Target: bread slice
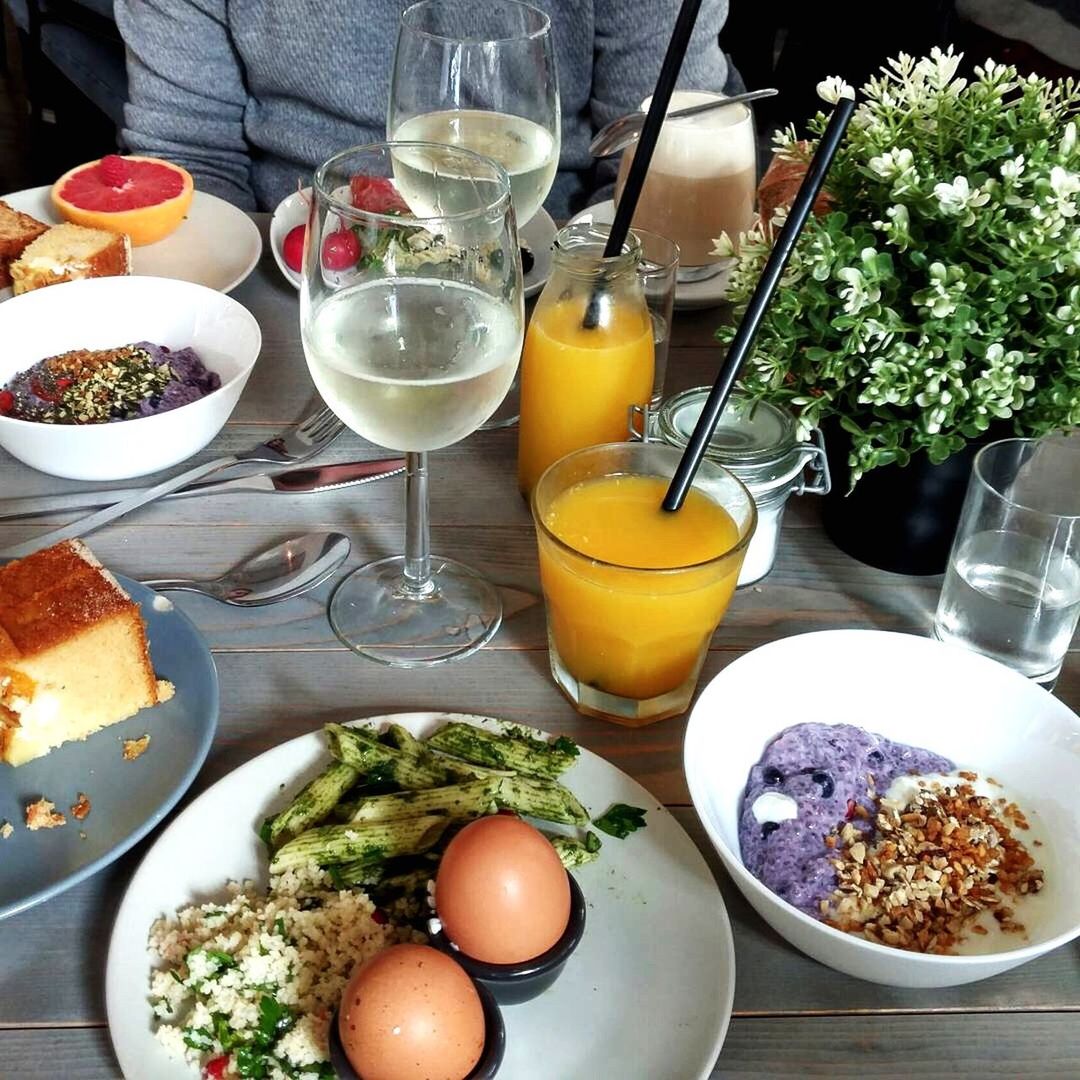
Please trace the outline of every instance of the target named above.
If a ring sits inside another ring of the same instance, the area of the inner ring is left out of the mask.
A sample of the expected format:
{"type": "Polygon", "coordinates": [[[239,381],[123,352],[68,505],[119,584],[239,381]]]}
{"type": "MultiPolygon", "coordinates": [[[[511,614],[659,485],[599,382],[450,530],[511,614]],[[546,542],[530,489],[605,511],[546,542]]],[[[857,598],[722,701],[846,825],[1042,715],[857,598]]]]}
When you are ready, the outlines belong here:
{"type": "Polygon", "coordinates": [[[9,268],[15,294],[66,281],[87,278],[125,275],[131,273],[131,244],[128,236],[67,223],[50,227],[27,246],[19,258],[11,263],[9,268]]]}
{"type": "Polygon", "coordinates": [[[14,209],[0,199],[0,288],[4,288],[12,284],[9,268],[11,262],[19,257],[27,246],[34,240],[48,230],[49,226],[26,214],[14,209]]]}
{"type": "Polygon", "coordinates": [[[157,679],[151,664],[144,623],[137,605],[80,541],[67,541],[0,568],[0,760],[15,766],[42,755],[62,743],[79,739],[173,696],[172,684],[157,679]]]}

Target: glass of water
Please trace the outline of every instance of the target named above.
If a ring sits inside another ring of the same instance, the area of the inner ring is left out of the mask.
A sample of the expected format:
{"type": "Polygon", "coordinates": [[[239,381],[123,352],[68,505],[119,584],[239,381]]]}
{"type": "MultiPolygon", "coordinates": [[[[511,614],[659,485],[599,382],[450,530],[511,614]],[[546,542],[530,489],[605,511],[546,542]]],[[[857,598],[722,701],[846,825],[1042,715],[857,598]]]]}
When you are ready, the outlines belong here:
{"type": "Polygon", "coordinates": [[[932,630],[938,640],[960,644],[997,660],[1049,687],[1055,682],[1080,617],[1080,438],[1054,435],[1043,439],[1008,439],[991,444],[977,453],[932,630]]]}

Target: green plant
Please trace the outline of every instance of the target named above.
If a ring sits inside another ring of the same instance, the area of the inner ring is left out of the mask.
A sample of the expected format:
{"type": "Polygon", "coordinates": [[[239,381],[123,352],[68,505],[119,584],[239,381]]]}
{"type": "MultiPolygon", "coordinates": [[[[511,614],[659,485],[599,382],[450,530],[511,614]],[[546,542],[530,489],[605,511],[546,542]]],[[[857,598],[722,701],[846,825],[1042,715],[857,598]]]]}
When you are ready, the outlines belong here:
{"type": "MultiPolygon", "coordinates": [[[[1080,86],[1072,79],[1056,83],[987,61],[969,83],[955,75],[961,58],[950,50],[917,61],[902,53],[868,83],[827,181],[833,209],[808,221],[743,373],[741,386],[755,400],[766,399],[793,407],[803,433],[833,415],[852,437],[851,484],[868,470],[892,462],[904,465],[917,450],[939,463],[997,421],[1011,421],[1017,434],[1035,435],[1080,424],[1080,158],[1074,115],[1080,110],[1080,86]]],[[[741,315],[769,251],[768,231],[760,227],[741,237],[728,295],[741,315]]],[[[806,161],[817,141],[800,142],[791,127],[777,138],[777,153],[806,161]]],[[[829,78],[817,88],[826,101],[852,92],[838,80],[829,78]]],[[[828,117],[820,112],[808,127],[819,138],[828,117]]],[[[732,254],[730,239],[720,238],[717,251],[732,254]]],[[[717,336],[730,342],[734,328],[724,327],[717,336]]]]}

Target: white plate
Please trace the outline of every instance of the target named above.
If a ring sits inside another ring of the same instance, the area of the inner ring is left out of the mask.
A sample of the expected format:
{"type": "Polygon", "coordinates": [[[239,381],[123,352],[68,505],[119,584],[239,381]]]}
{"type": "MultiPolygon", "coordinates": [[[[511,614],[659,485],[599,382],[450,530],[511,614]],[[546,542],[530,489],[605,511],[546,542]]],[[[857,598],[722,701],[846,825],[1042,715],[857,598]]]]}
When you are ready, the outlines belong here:
{"type": "MultiPolygon", "coordinates": [[[[592,1080],[691,1080],[708,1077],[722,1045],[732,1008],[735,974],[732,935],[720,892],[700,852],[672,816],[635,781],[585,749],[564,780],[595,816],[617,801],[648,808],[647,827],[622,841],[605,835],[599,861],[575,871],[590,906],[584,939],[555,986],[532,1002],[504,1009],[508,1050],[499,1076],[511,1080],[588,1078],[592,1080]]],[[[127,1080],[195,1080],[194,1070],[170,1058],[152,1034],[148,989],[151,959],[147,949],[148,930],[157,917],[194,901],[222,895],[227,879],[266,879],[265,861],[254,830],[270,810],[326,764],[322,735],[314,731],[266,752],[225,777],[195,800],[160,836],[133,877],[116,918],[107,961],[106,1006],[113,1046],[127,1080]]],[[[496,721],[436,712],[374,718],[395,721],[422,737],[453,718],[498,728],[496,721]]]]}
{"type": "MultiPolygon", "coordinates": [[[[258,228],[245,212],[215,196],[196,190],[187,216],[174,232],[157,243],[132,248],[132,270],[135,275],[178,279],[200,284],[224,293],[230,292],[248,277],[257,264],[262,252],[262,243],[258,228]]],[[[44,186],[1,196],[15,210],[29,214],[45,224],[57,224],[62,220],[54,210],[49,196],[50,186],[44,186]]],[[[12,297],[11,288],[0,289],[0,301],[12,297]]]]}
{"type": "MultiPolygon", "coordinates": [[[[556,224],[542,207],[527,224],[518,229],[521,242],[528,245],[534,256],[533,268],[524,278],[524,295],[528,299],[541,291],[550,274],[552,245],[557,232],[556,224]]],[[[294,227],[305,224],[307,217],[307,201],[312,193],[310,187],[287,196],[275,209],[270,225],[269,240],[274,258],[282,274],[298,290],[302,281],[300,274],[287,266],[282,255],[285,237],[294,227]]]]}
{"type": "MultiPolygon", "coordinates": [[[[687,310],[712,308],[721,304],[724,300],[731,267],[727,266],[710,278],[695,282],[677,283],[674,303],[676,309],[687,310]]],[[[611,224],[614,220],[615,210],[613,200],[606,200],[587,208],[571,219],[571,224],[584,223],[611,224]]]]}

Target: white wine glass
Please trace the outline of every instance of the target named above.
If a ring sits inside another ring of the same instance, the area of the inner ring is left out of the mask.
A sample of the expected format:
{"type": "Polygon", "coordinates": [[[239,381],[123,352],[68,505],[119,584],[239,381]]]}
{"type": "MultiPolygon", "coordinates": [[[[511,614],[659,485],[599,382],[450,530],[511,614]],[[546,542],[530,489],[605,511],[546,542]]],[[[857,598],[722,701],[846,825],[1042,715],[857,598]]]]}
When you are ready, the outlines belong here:
{"type": "Polygon", "coordinates": [[[393,64],[386,134],[391,140],[421,140],[465,147],[494,159],[508,171],[517,221],[522,226],[536,214],[550,190],[557,170],[561,140],[559,93],[549,17],[544,12],[515,0],[421,0],[403,11],[393,64]]]}
{"type": "Polygon", "coordinates": [[[515,377],[522,344],[524,320],[521,265],[508,177],[500,164],[464,149],[420,141],[359,146],[334,156],[316,171],[306,239],[301,297],[301,336],[312,379],[328,405],[355,433],[385,448],[406,452],[406,553],[363,565],[340,584],[330,601],[330,623],[341,641],[359,654],[396,666],[429,665],[469,654],[491,638],[502,620],[498,589],[466,565],[429,553],[427,452],[456,443],[477,429],[498,407],[515,377]]]}

